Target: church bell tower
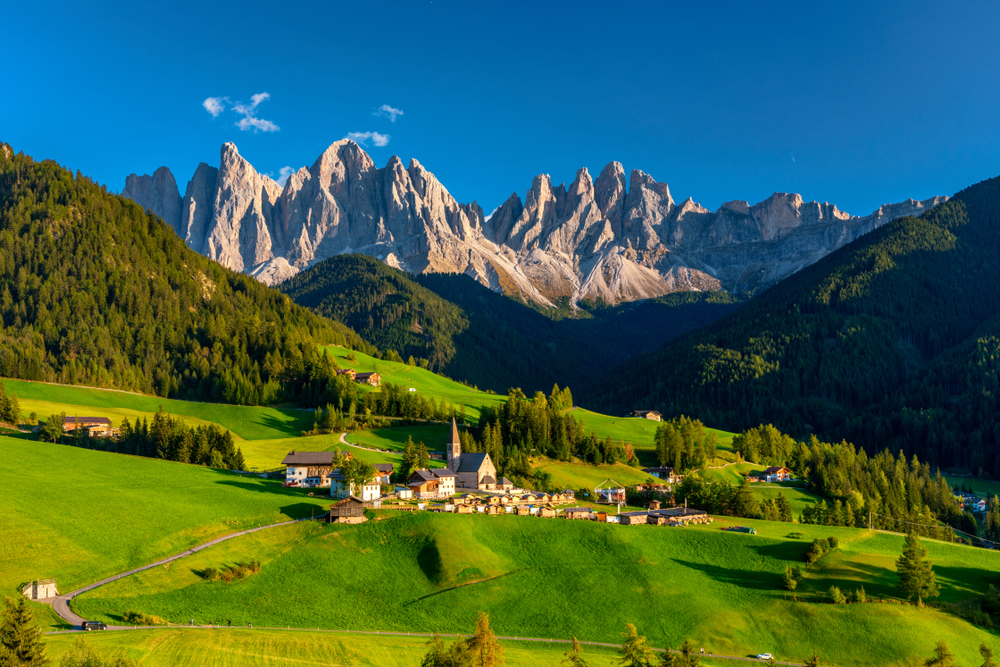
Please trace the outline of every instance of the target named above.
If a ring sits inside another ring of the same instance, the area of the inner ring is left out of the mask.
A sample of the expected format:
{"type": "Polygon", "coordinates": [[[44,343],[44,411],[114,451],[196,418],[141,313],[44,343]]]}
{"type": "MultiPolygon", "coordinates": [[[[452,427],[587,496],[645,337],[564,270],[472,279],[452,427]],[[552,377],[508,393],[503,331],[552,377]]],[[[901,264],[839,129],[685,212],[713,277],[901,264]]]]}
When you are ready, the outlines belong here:
{"type": "Polygon", "coordinates": [[[453,416],[451,434],[449,440],[446,445],[447,468],[453,472],[457,473],[459,466],[459,462],[461,455],[461,446],[457,424],[453,416]]]}

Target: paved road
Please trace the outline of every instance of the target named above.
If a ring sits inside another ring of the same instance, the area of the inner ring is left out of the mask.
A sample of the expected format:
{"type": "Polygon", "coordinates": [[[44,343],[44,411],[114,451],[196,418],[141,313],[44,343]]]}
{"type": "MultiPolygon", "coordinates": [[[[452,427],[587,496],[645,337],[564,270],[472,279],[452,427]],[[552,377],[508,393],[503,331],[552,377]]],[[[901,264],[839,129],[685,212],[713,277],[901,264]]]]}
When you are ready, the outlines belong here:
{"type": "MultiPolygon", "coordinates": [[[[254,528],[241,531],[220,537],[159,561],[112,576],[66,594],[59,596],[53,600],[52,605],[56,613],[64,620],[77,628],[83,623],[84,619],[73,612],[68,604],[76,596],[131,575],[183,558],[215,545],[237,537],[260,531],[287,525],[311,519],[303,518],[254,528]]],[[[116,629],[132,629],[127,626],[112,626],[116,629]]]]}
{"type": "MultiPolygon", "coordinates": [[[[346,634],[356,634],[403,637],[433,637],[435,633],[417,632],[398,632],[367,630],[348,630],[315,628],[261,627],[255,626],[251,630],[274,630],[300,632],[312,632],[346,634]]],[[[571,645],[573,640],[514,636],[501,636],[496,637],[502,640],[562,644],[571,645]]],[[[746,656],[733,656],[705,653],[703,657],[709,658],[742,661],[761,664],[771,664],[770,662],[746,656]]],[[[236,627],[195,625],[197,626],[171,625],[168,629],[205,629],[247,631],[251,629],[242,626],[236,627]]],[[[109,627],[109,630],[144,630],[165,629],[164,626],[144,626],[130,627],[109,627]]],[[[620,644],[578,640],[581,645],[597,646],[613,648],[620,648],[620,644]]],[[[446,633],[436,633],[443,638],[467,638],[472,635],[446,633]]],[[[791,667],[806,667],[801,663],[774,661],[775,665],[785,665],[791,667]]],[[[44,634],[70,634],[84,631],[78,628],[73,630],[48,632],[44,634]]],[[[656,652],[663,652],[667,649],[651,648],[656,652]]],[[[671,653],[680,654],[678,650],[672,648],[671,653]]]]}

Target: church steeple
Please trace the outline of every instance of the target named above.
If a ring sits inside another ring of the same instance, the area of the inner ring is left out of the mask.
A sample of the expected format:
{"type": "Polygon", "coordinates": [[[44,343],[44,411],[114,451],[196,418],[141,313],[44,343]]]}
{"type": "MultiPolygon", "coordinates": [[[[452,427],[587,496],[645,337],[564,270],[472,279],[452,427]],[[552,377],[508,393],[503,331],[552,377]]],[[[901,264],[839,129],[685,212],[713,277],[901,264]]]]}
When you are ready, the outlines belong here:
{"type": "Polygon", "coordinates": [[[461,455],[461,444],[456,421],[453,416],[451,434],[446,446],[447,468],[453,472],[457,472],[459,467],[459,462],[461,455]]]}

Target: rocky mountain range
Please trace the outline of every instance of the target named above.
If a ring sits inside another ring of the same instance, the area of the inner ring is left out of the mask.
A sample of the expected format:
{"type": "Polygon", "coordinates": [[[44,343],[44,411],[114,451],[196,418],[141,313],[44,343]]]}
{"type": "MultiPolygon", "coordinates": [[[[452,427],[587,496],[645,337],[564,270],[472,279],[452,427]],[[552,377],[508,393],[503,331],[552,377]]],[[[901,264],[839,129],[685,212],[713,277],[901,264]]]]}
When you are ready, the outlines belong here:
{"type": "Polygon", "coordinates": [[[560,297],[615,303],[658,296],[678,290],[720,290],[750,292],[767,287],[892,219],[920,213],[948,199],[943,197],[885,205],[866,217],[852,216],[827,203],[804,202],[799,195],[778,193],[753,206],[744,201],[729,201],[713,213],[689,199],[676,204],[667,185],[636,169],[627,178],[621,163],[611,162],[594,181],[584,167],[569,186],[553,186],[549,175],[537,175],[523,200],[515,193],[488,217],[477,203],[459,204],[438,180],[413,158],[406,167],[396,155],[381,170],[357,143],[343,139],[331,145],[314,164],[291,175],[284,187],[254,169],[231,142],[222,145],[219,169],[200,163],[182,196],[169,169],[161,166],[152,176],[129,175],[122,194],[163,218],[192,248],[234,270],[249,272],[267,285],[280,283],[308,266],[333,255],[355,252],[374,256],[392,266],[414,273],[465,273],[493,289],[548,305],[560,297]]]}

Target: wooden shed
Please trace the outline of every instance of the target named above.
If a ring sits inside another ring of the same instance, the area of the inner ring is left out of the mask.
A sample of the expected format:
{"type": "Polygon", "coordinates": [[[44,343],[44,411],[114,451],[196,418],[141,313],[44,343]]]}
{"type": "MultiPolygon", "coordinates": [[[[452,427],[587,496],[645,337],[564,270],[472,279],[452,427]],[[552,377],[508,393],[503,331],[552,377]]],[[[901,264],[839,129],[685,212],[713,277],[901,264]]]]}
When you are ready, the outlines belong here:
{"type": "Polygon", "coordinates": [[[347,523],[354,524],[366,521],[364,514],[364,504],[361,499],[351,496],[331,506],[327,519],[327,523],[347,523]]]}
{"type": "Polygon", "coordinates": [[[546,506],[539,509],[538,516],[545,518],[552,518],[557,516],[557,510],[552,507],[546,506]]]}
{"type": "Polygon", "coordinates": [[[516,509],[516,514],[519,516],[529,516],[531,512],[531,508],[527,505],[519,505],[516,509]]]}

